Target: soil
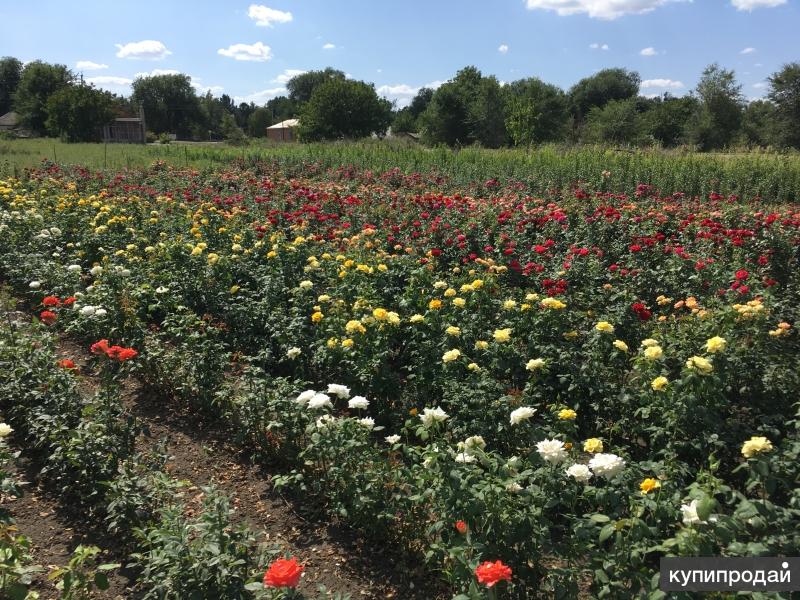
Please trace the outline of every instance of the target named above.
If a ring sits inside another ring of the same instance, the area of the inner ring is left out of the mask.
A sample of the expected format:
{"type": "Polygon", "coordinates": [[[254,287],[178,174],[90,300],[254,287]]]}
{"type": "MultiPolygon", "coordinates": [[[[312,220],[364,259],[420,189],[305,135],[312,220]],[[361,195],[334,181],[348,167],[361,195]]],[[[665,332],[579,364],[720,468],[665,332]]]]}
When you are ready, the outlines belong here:
{"type": "MultiPolygon", "coordinates": [[[[187,407],[177,406],[147,395],[135,379],[125,383],[123,402],[142,425],[144,432],[136,443],[144,451],[165,438],[171,458],[166,468],[175,478],[191,482],[189,493],[203,494],[200,488],[212,482],[228,496],[238,518],[259,534],[260,540],[279,545],[305,565],[304,576],[298,589],[315,597],[318,585],[324,585],[329,591],[350,594],[353,599],[433,599],[443,597],[442,591],[433,587],[421,569],[405,564],[399,554],[388,548],[366,541],[347,527],[333,523],[304,518],[292,505],[272,489],[269,471],[264,467],[252,464],[244,454],[227,442],[227,432],[218,424],[205,422],[187,407]]],[[[127,563],[108,534],[86,528],[93,520],[85,514],[74,514],[38,485],[35,469],[23,462],[22,477],[30,482],[23,497],[8,505],[20,531],[32,541],[35,563],[51,569],[66,564],[73,549],[79,544],[95,544],[103,549],[103,562],[127,563]]],[[[97,597],[115,599],[136,599],[134,574],[124,568],[110,574],[111,589],[97,597]]],[[[82,385],[89,394],[96,385],[91,374],[85,370],[88,350],[65,338],[59,344],[59,353],[82,367],[82,385]]],[[[44,600],[58,597],[54,585],[48,581],[45,572],[36,577],[34,588],[44,600]]],[[[28,316],[16,312],[22,323],[28,316]]]]}

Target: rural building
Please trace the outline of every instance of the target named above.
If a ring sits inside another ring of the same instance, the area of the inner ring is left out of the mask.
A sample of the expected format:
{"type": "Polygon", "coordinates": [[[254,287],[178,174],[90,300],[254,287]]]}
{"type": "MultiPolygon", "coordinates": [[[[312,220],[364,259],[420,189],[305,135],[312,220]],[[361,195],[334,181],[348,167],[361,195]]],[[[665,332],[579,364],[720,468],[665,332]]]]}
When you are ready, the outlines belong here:
{"type": "Polygon", "coordinates": [[[12,111],[5,114],[0,118],[0,131],[13,131],[16,136],[23,137],[28,137],[31,133],[21,128],[21,120],[18,114],[12,111]]]}
{"type": "Polygon", "coordinates": [[[288,119],[267,128],[267,135],[268,139],[279,141],[296,141],[296,129],[299,123],[298,119],[288,119]]]}
{"type": "Polygon", "coordinates": [[[140,109],[138,117],[117,117],[110,123],[103,127],[103,141],[107,143],[146,143],[146,129],[144,115],[144,111],[140,109]]]}

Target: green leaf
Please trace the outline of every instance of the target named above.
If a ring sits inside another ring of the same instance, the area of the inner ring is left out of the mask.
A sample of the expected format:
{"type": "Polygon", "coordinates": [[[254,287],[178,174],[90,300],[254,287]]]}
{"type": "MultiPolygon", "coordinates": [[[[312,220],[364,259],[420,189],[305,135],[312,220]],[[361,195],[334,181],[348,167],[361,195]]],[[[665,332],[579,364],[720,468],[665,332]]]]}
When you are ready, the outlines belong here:
{"type": "Polygon", "coordinates": [[[710,517],[711,513],[716,506],[716,501],[711,497],[705,495],[697,502],[697,512],[698,516],[701,520],[706,521],[710,517]]]}
{"type": "Polygon", "coordinates": [[[608,539],[615,531],[615,527],[613,523],[608,523],[600,530],[599,537],[599,542],[602,543],[608,539]]]}
{"type": "Polygon", "coordinates": [[[610,517],[606,515],[597,513],[599,514],[593,514],[590,518],[591,521],[597,523],[606,523],[610,521],[610,517]]]}
{"type": "Polygon", "coordinates": [[[100,590],[107,590],[110,584],[109,583],[108,576],[103,572],[97,572],[94,576],[95,583],[100,590]]]}

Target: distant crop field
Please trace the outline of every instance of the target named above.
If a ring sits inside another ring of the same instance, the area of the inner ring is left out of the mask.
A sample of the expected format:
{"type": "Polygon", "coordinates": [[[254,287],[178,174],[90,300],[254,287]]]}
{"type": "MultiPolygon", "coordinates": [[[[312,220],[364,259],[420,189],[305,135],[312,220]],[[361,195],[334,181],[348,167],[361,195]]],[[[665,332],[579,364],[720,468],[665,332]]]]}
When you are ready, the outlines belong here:
{"type": "Polygon", "coordinates": [[[362,142],[338,142],[311,144],[287,144],[264,142],[240,147],[210,143],[176,143],[164,145],[92,144],[67,144],[50,139],[0,141],[0,176],[16,176],[24,169],[41,166],[43,161],[82,166],[91,170],[116,170],[148,167],[159,160],[173,166],[207,170],[233,164],[240,167],[273,166],[292,174],[303,174],[308,167],[340,169],[378,174],[393,171],[404,174],[436,173],[442,183],[462,186],[493,179],[513,184],[526,193],[537,194],[586,186],[599,190],[632,193],[639,184],[652,185],[664,194],[680,193],[689,196],[701,196],[716,193],[748,199],[759,197],[767,201],[792,201],[800,197],[800,155],[769,153],[710,154],[655,150],[617,150],[595,146],[573,147],[545,146],[528,150],[513,149],[491,150],[470,147],[465,149],[427,148],[403,140],[374,140],[362,142]]]}

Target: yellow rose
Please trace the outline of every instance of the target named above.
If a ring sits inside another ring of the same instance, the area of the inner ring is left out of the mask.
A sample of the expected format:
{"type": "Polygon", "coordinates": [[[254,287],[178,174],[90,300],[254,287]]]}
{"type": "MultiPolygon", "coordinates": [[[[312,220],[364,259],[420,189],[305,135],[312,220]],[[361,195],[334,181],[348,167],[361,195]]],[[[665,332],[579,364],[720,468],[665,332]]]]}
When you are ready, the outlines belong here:
{"type": "Polygon", "coordinates": [[[366,329],[362,323],[356,320],[351,320],[346,323],[345,328],[346,332],[350,334],[358,333],[362,334],[366,333],[366,329]]]}
{"type": "Polygon", "coordinates": [[[474,371],[476,372],[480,370],[480,369],[479,365],[473,362],[473,363],[468,364],[467,367],[470,371],[474,371]]]}
{"type": "Polygon", "coordinates": [[[558,418],[561,420],[575,420],[577,416],[576,410],[568,409],[561,409],[558,414],[558,418]]]}
{"type": "Polygon", "coordinates": [[[612,343],[616,348],[622,352],[626,352],[627,353],[629,348],[625,342],[620,340],[616,340],[612,343]]]}
{"type": "Polygon", "coordinates": [[[595,329],[598,331],[605,333],[614,333],[614,326],[606,321],[601,321],[596,324],[595,329]]]}
{"type": "Polygon", "coordinates": [[[559,310],[566,308],[566,304],[552,297],[548,297],[541,301],[541,306],[548,309],[559,310]]]}
{"type": "Polygon", "coordinates": [[[509,299],[510,300],[505,300],[503,303],[503,308],[506,310],[511,310],[515,309],[517,305],[516,301],[509,299]]]}
{"type": "Polygon", "coordinates": [[[375,308],[372,313],[374,318],[380,321],[387,320],[388,316],[388,310],[381,308],[375,308]]]}
{"type": "Polygon", "coordinates": [[[530,371],[534,371],[543,368],[545,365],[545,360],[541,358],[531,359],[526,363],[526,369],[530,371]]]}
{"type": "Polygon", "coordinates": [[[461,354],[460,350],[456,349],[452,349],[444,353],[443,358],[443,363],[448,363],[457,360],[461,354]]]}
{"type": "Polygon", "coordinates": [[[744,443],[740,451],[745,458],[751,458],[756,454],[772,452],[773,447],[770,441],[766,437],[760,436],[754,436],[749,440],[744,443]]]}
{"type": "Polygon", "coordinates": [[[352,347],[354,343],[352,339],[348,338],[342,340],[341,345],[342,347],[346,348],[350,348],[352,347]]]}
{"type": "Polygon", "coordinates": [[[501,343],[505,343],[510,341],[511,335],[511,328],[506,328],[502,329],[494,330],[494,338],[496,342],[501,343]]]}
{"type": "Polygon", "coordinates": [[[646,478],[641,482],[639,487],[643,494],[647,494],[661,487],[661,485],[659,481],[653,478],[646,478]]]}
{"type": "Polygon", "coordinates": [[[706,351],[710,353],[715,353],[720,352],[724,350],[727,343],[725,339],[719,336],[715,336],[707,340],[706,345],[706,351]]]}
{"type": "Polygon", "coordinates": [[[475,342],[475,349],[482,350],[483,350],[487,349],[489,345],[488,342],[481,340],[475,342]]]}
{"type": "Polygon", "coordinates": [[[599,453],[603,451],[604,447],[603,443],[600,439],[596,438],[588,438],[584,443],[583,448],[585,452],[590,453],[599,453]]]}
{"type": "Polygon", "coordinates": [[[457,297],[453,299],[453,304],[457,307],[462,308],[464,307],[466,303],[465,299],[458,297],[457,297]]]}
{"type": "Polygon", "coordinates": [[[661,347],[657,345],[656,345],[645,348],[644,355],[648,360],[655,361],[663,356],[663,351],[661,347]]]}
{"type": "Polygon", "coordinates": [[[312,321],[312,322],[316,323],[320,322],[323,318],[324,316],[322,312],[318,311],[313,313],[311,317],[312,321]]]}
{"type": "Polygon", "coordinates": [[[452,288],[447,288],[449,289],[445,290],[444,295],[446,297],[452,297],[456,295],[456,290],[452,288]]]}
{"type": "Polygon", "coordinates": [[[424,321],[424,316],[419,314],[415,314],[410,317],[409,321],[412,323],[419,323],[424,321]]]}
{"type": "Polygon", "coordinates": [[[429,309],[433,310],[437,310],[441,308],[442,306],[442,301],[438,299],[432,299],[429,303],[429,309]]]}
{"type": "Polygon", "coordinates": [[[651,382],[651,386],[654,391],[660,391],[664,390],[667,386],[669,382],[667,378],[663,376],[658,376],[651,382]]]}
{"type": "Polygon", "coordinates": [[[702,357],[697,356],[693,356],[687,360],[686,365],[688,369],[696,371],[703,375],[709,375],[713,370],[713,366],[711,362],[706,359],[702,357]]]}

